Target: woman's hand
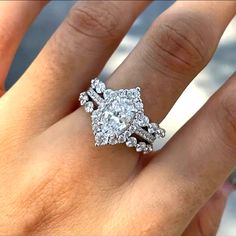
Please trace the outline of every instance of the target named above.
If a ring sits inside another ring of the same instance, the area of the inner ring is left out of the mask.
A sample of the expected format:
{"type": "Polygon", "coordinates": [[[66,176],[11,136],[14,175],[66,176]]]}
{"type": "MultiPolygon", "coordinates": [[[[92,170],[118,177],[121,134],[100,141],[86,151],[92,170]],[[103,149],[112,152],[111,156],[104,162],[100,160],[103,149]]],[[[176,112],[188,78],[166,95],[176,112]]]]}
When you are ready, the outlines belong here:
{"type": "MultiPolygon", "coordinates": [[[[224,207],[229,186],[221,187],[236,165],[236,76],[234,75],[207,103],[172,139],[163,149],[149,156],[142,156],[122,145],[95,147],[89,116],[77,105],[80,92],[87,88],[91,79],[97,76],[136,18],[150,2],[146,1],[83,1],[77,3],[32,64],[13,87],[0,98],[0,235],[8,236],[25,235],[120,235],[160,235],[210,236],[216,233],[224,207]]],[[[235,14],[236,6],[235,1],[197,1],[176,3],[159,17],[155,21],[136,48],[108,80],[107,85],[113,88],[127,88],[140,86],[146,111],[153,121],[161,122],[185,88],[209,61],[216,48],[222,33],[235,14]]],[[[0,79],[2,86],[13,57],[21,39],[32,21],[47,2],[40,1],[0,1],[0,53],[1,69],[0,79]]]]}

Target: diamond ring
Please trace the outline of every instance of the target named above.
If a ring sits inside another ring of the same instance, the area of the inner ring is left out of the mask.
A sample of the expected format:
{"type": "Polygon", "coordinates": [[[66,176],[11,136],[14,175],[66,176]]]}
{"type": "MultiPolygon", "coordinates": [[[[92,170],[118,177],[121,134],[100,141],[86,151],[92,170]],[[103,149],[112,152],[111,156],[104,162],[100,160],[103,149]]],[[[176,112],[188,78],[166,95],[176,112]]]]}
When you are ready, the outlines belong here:
{"type": "Polygon", "coordinates": [[[163,138],[165,135],[165,130],[159,127],[158,123],[151,123],[148,118],[144,113],[143,103],[140,94],[141,89],[139,87],[130,89],[123,89],[115,90],[106,88],[106,84],[96,78],[92,80],[90,88],[85,92],[81,92],[79,99],[81,106],[84,106],[86,112],[91,113],[93,133],[95,137],[95,145],[99,146],[108,144],[113,145],[120,143],[126,143],[127,146],[135,148],[137,152],[150,153],[153,149],[153,144],[156,138],[163,138]]]}

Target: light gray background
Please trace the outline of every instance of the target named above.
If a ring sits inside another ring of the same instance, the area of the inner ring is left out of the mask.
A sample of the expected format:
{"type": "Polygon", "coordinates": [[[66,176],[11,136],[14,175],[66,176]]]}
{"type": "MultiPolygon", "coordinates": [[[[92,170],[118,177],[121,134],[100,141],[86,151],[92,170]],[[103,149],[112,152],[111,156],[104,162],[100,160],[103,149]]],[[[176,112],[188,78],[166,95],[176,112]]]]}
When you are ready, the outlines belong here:
{"type": "MultiPolygon", "coordinates": [[[[184,93],[167,117],[163,123],[163,127],[168,127],[168,138],[172,136],[205,102],[210,95],[223,84],[226,79],[236,70],[236,22],[234,20],[227,29],[211,62],[197,77],[184,93]]],[[[15,82],[29,65],[53,32],[58,26],[74,2],[72,1],[53,1],[47,6],[39,17],[34,23],[24,39],[19,49],[8,77],[7,84],[7,89],[15,82]]],[[[136,44],[148,28],[152,21],[174,2],[168,1],[155,1],[136,21],[131,29],[104,69],[102,73],[103,78],[107,77],[124,59],[136,44]]],[[[228,202],[227,206],[218,235],[219,236],[236,236],[236,194],[232,194],[228,202]]]]}

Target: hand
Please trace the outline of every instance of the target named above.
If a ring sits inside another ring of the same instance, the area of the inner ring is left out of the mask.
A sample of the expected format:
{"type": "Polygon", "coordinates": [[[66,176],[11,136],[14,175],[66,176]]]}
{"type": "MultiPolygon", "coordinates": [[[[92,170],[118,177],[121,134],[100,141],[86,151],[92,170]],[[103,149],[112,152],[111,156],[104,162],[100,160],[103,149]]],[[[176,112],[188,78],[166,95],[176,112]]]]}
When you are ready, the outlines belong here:
{"type": "MultiPolygon", "coordinates": [[[[226,191],[221,187],[236,165],[236,76],[234,75],[207,103],[171,140],[163,149],[148,156],[143,156],[122,145],[95,147],[91,129],[90,118],[83,108],[78,108],[79,93],[87,88],[91,79],[97,76],[110,56],[140,12],[148,5],[148,1],[103,1],[83,1],[77,3],[32,64],[13,87],[0,98],[0,234],[5,236],[26,235],[159,235],[210,236],[216,233],[224,207],[226,198],[226,191]]],[[[235,14],[236,6],[235,1],[202,1],[190,2],[177,2],[155,21],[139,44],[121,66],[112,74],[107,83],[111,88],[127,88],[140,86],[147,115],[154,121],[160,122],[165,116],[188,84],[209,61],[216,48],[223,31],[235,14]]],[[[0,46],[1,78],[2,84],[20,41],[32,21],[47,2],[40,1],[0,1],[0,46]]]]}

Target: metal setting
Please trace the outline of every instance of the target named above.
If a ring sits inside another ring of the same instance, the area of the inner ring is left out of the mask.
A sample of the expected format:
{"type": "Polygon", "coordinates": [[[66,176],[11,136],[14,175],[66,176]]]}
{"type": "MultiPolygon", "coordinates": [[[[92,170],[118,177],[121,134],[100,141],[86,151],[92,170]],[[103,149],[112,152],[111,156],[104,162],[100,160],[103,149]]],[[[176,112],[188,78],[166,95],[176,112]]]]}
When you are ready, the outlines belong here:
{"type": "Polygon", "coordinates": [[[97,79],[92,79],[90,88],[85,92],[81,92],[79,99],[81,106],[84,106],[86,112],[91,113],[92,123],[92,127],[95,138],[95,145],[98,146],[109,144],[113,145],[120,143],[126,143],[127,147],[131,147],[135,148],[137,152],[150,153],[153,149],[153,144],[156,138],[164,138],[165,134],[165,130],[159,127],[158,123],[151,123],[148,118],[144,113],[143,103],[140,94],[140,88],[125,89],[113,90],[105,87],[105,83],[97,79]]]}

